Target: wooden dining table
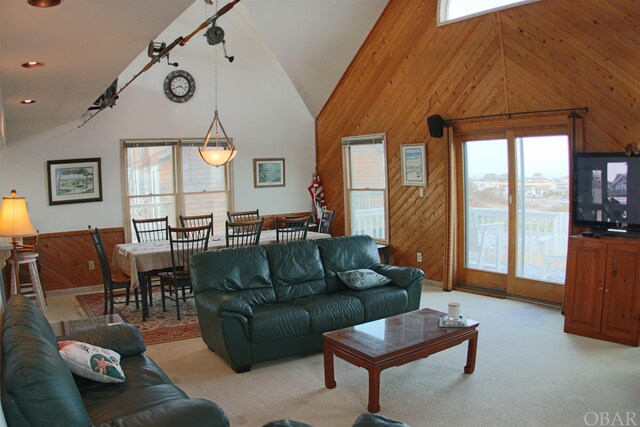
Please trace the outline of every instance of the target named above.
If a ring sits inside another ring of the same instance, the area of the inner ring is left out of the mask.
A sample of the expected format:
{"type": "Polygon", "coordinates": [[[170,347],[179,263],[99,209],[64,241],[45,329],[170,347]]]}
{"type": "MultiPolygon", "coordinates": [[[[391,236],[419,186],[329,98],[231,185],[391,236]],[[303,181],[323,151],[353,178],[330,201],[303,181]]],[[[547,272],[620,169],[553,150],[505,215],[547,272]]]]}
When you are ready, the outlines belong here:
{"type": "MultiPolygon", "coordinates": [[[[156,275],[160,272],[172,268],[171,252],[169,240],[158,240],[160,241],[141,242],[117,244],[114,249],[112,260],[112,265],[118,268],[131,277],[132,289],[140,288],[142,308],[142,322],[149,317],[148,302],[147,277],[156,275]]],[[[224,235],[214,235],[209,238],[208,250],[226,249],[226,239],[224,235]]],[[[260,244],[276,243],[276,230],[263,230],[260,237],[260,244]]],[[[306,239],[313,239],[330,238],[332,235],[309,231],[306,239]]]]}

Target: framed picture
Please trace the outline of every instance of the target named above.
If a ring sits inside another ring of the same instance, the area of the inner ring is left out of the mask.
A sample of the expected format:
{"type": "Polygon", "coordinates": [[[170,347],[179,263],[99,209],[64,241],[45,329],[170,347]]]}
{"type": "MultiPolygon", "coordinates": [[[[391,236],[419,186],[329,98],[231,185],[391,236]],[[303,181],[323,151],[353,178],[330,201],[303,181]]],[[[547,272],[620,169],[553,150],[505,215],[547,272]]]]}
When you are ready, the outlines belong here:
{"type": "Polygon", "coordinates": [[[102,201],[101,162],[100,158],[56,160],[47,161],[49,197],[49,205],[102,201]]]}
{"type": "Polygon", "coordinates": [[[254,188],[273,187],[285,187],[285,158],[264,158],[262,159],[254,159],[254,188]]]}
{"type": "Polygon", "coordinates": [[[411,186],[426,186],[427,182],[426,149],[425,144],[401,144],[401,151],[402,175],[402,185],[411,186]]]}

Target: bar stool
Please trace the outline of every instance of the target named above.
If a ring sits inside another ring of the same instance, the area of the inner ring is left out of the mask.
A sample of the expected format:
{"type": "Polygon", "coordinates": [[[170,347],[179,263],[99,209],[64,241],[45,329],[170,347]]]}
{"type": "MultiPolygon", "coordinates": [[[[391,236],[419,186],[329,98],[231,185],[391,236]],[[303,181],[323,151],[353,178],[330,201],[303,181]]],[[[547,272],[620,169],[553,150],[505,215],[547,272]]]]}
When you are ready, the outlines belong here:
{"type": "Polygon", "coordinates": [[[20,289],[18,289],[15,271],[13,267],[14,261],[12,257],[5,262],[11,266],[11,294],[14,295],[18,293],[24,294],[26,296],[35,299],[43,312],[46,312],[46,303],[39,276],[37,266],[37,261],[38,253],[31,252],[18,255],[18,271],[20,266],[25,264],[28,265],[31,282],[29,283],[20,283],[20,289]]]}

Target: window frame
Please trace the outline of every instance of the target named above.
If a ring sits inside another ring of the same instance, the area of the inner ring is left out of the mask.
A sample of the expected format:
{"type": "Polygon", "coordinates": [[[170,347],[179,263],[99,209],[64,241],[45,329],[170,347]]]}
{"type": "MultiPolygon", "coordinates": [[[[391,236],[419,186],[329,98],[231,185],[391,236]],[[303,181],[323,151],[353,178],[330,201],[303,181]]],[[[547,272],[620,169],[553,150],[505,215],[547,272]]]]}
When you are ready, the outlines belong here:
{"type": "Polygon", "coordinates": [[[442,26],[461,21],[488,14],[515,7],[517,7],[532,3],[538,2],[541,0],[521,0],[516,3],[501,6],[477,12],[467,15],[452,19],[447,19],[446,17],[449,5],[452,0],[439,0],[437,8],[437,26],[442,26]]]}
{"type": "Polygon", "coordinates": [[[152,139],[121,139],[121,175],[123,202],[124,232],[125,242],[131,242],[133,237],[131,210],[131,200],[138,198],[150,197],[151,195],[161,197],[174,197],[175,203],[175,210],[169,218],[169,224],[173,226],[179,226],[179,215],[185,212],[186,196],[197,194],[213,194],[226,193],[227,212],[234,210],[233,186],[233,160],[224,166],[224,190],[185,191],[183,180],[184,169],[183,164],[183,147],[191,147],[203,144],[203,139],[193,138],[169,138],[165,139],[159,138],[152,139]],[[149,193],[142,195],[129,195],[128,158],[128,150],[140,146],[172,146],[172,159],[171,166],[173,185],[173,193],[149,193]]]}
{"type": "Polygon", "coordinates": [[[388,172],[386,133],[376,133],[378,134],[361,135],[357,136],[343,137],[341,142],[342,146],[343,174],[343,186],[345,217],[345,234],[352,235],[352,228],[351,219],[352,215],[351,208],[351,194],[354,192],[367,191],[379,191],[383,193],[384,208],[383,221],[384,239],[372,237],[376,242],[388,244],[390,240],[389,231],[389,213],[388,184],[388,172]],[[382,160],[384,176],[383,180],[384,188],[361,188],[355,189],[351,188],[352,177],[351,170],[351,162],[350,147],[354,145],[368,145],[365,141],[372,141],[370,145],[381,143],[383,148],[382,153],[383,157],[382,160]],[[382,142],[372,142],[378,140],[382,142]]]}

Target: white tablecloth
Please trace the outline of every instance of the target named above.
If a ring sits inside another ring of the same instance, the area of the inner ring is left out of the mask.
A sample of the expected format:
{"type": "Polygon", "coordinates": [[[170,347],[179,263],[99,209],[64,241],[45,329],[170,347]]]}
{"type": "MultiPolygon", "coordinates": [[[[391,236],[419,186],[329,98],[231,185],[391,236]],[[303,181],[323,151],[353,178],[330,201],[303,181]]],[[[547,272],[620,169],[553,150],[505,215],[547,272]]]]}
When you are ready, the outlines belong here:
{"type": "MultiPolygon", "coordinates": [[[[131,277],[131,283],[133,288],[139,287],[138,273],[169,268],[173,267],[172,266],[170,244],[168,240],[150,242],[117,244],[114,249],[112,260],[113,266],[117,267],[131,277]]],[[[216,235],[211,237],[208,246],[209,250],[226,247],[226,241],[225,236],[216,235]]],[[[276,243],[276,234],[275,230],[263,230],[260,239],[260,244],[276,243]]],[[[307,239],[313,239],[328,238],[332,235],[308,231],[307,235],[307,239]]]]}

